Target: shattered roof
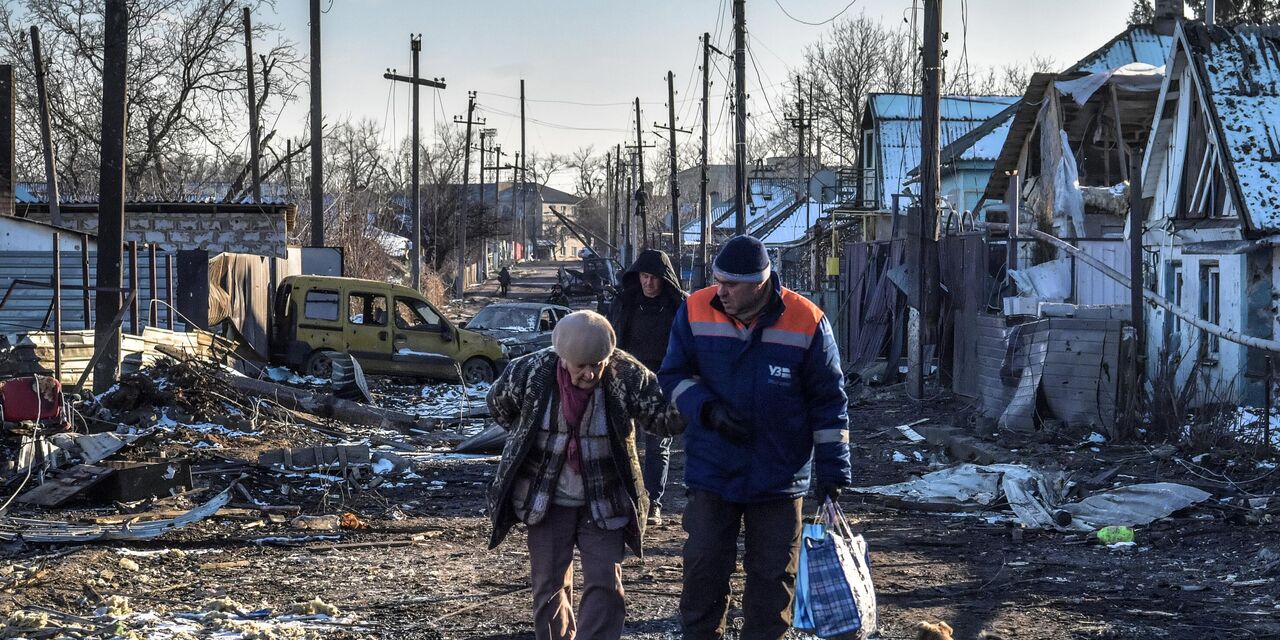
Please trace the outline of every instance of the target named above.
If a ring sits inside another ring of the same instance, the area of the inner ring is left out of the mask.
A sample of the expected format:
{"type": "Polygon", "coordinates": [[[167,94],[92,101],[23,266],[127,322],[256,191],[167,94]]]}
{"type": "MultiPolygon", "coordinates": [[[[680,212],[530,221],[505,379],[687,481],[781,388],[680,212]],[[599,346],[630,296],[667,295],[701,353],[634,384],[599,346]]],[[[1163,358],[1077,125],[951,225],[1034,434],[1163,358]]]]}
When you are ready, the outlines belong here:
{"type": "MultiPolygon", "coordinates": [[[[920,118],[921,100],[919,95],[875,94],[869,98],[867,111],[876,129],[882,185],[882,208],[890,210],[892,194],[901,192],[909,172],[918,167],[920,160],[920,118]]],[[[941,143],[944,147],[962,138],[991,118],[1000,114],[1018,101],[1017,96],[952,96],[942,98],[941,115],[941,143]]],[[[1006,128],[998,132],[992,132],[991,139],[962,153],[963,159],[980,159],[983,154],[995,155],[1008,132],[1006,128]]]]}
{"type": "Polygon", "coordinates": [[[1197,23],[1188,23],[1183,28],[1212,111],[1216,116],[1216,126],[1238,187],[1237,191],[1250,227],[1257,230],[1280,231],[1280,144],[1280,27],[1239,26],[1233,29],[1209,28],[1197,23]]]}
{"type": "Polygon", "coordinates": [[[1135,62],[1145,63],[1157,67],[1164,65],[1173,42],[1173,36],[1158,34],[1151,25],[1133,25],[1100,48],[1089,54],[1077,62],[1063,73],[1085,72],[1090,73],[1105,72],[1135,62]]]}

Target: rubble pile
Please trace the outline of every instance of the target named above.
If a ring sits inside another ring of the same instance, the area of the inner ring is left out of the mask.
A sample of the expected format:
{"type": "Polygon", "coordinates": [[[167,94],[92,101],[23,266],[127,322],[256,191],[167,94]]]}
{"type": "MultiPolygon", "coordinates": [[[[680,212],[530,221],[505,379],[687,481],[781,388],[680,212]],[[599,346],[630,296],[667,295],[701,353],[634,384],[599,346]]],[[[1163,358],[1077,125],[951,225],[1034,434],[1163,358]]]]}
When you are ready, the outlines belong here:
{"type": "MultiPolygon", "coordinates": [[[[3,444],[11,462],[3,479],[10,497],[0,512],[0,539],[10,555],[44,544],[64,544],[72,552],[93,541],[140,542],[159,539],[168,544],[236,543],[241,545],[336,549],[346,545],[419,545],[440,531],[414,523],[426,496],[448,496],[450,482],[431,471],[427,477],[414,470],[427,460],[451,460],[453,445],[485,427],[484,388],[446,385],[413,386],[378,380],[376,403],[368,404],[333,397],[327,381],[266,370],[253,379],[211,360],[161,358],[149,367],[123,376],[103,395],[65,394],[46,377],[23,378],[22,389],[39,395],[60,412],[50,418],[5,423],[3,444]],[[365,535],[375,540],[352,542],[365,535]]],[[[149,565],[157,554],[166,555],[166,574],[187,570],[196,580],[203,571],[245,569],[253,563],[242,558],[209,562],[205,556],[217,550],[170,547],[158,550],[116,549],[118,560],[94,562],[98,569],[85,588],[93,616],[38,604],[0,608],[2,637],[59,637],[188,638],[195,637],[304,638],[334,637],[333,628],[356,629],[359,621],[317,596],[271,605],[228,593],[211,594],[200,607],[139,607],[128,594],[155,578],[149,565]]],[[[0,564],[0,592],[46,582],[50,572],[42,561],[0,564]]]]}

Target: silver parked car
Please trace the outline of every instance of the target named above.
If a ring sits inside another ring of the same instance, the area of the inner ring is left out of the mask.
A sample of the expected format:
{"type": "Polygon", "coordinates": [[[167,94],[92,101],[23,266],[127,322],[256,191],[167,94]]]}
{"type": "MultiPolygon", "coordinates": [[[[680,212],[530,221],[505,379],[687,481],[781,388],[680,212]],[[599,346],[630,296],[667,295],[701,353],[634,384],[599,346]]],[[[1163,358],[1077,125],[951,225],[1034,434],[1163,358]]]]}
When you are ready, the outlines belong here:
{"type": "Polygon", "coordinates": [[[465,325],[466,329],[490,336],[501,341],[511,359],[551,346],[551,332],[560,319],[572,312],[570,308],[560,305],[540,303],[497,303],[485,307],[465,325]]]}

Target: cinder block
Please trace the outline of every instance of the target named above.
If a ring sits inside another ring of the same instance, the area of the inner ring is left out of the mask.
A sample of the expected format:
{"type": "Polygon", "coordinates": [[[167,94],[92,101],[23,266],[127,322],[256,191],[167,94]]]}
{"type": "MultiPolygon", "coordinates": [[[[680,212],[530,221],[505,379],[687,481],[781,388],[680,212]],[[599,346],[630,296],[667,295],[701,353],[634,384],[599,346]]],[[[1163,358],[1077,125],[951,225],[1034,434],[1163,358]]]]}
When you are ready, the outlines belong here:
{"type": "Polygon", "coordinates": [[[262,233],[257,231],[247,231],[239,234],[239,237],[242,242],[262,242],[262,233]]]}
{"type": "Polygon", "coordinates": [[[159,231],[166,231],[174,229],[176,226],[176,221],[169,217],[158,217],[152,221],[152,229],[159,231]]]}
{"type": "Polygon", "coordinates": [[[224,243],[224,244],[236,242],[239,238],[241,234],[230,231],[224,231],[217,234],[217,242],[224,243]]]}
{"type": "Polygon", "coordinates": [[[126,219],[126,230],[134,230],[136,231],[147,230],[151,228],[151,220],[149,217],[139,216],[133,216],[126,219]]]}
{"type": "Polygon", "coordinates": [[[192,217],[188,216],[184,216],[176,221],[177,229],[184,231],[195,231],[200,229],[199,221],[192,217]]]}
{"type": "Polygon", "coordinates": [[[143,233],[142,241],[148,243],[158,243],[166,241],[168,238],[164,232],[160,231],[148,231],[143,233]]]}
{"type": "Polygon", "coordinates": [[[169,234],[169,239],[171,243],[188,243],[192,241],[192,234],[185,231],[174,231],[169,234]]]}
{"type": "Polygon", "coordinates": [[[244,231],[249,229],[250,225],[249,221],[242,217],[238,217],[229,219],[229,228],[234,231],[244,231]]]}
{"type": "Polygon", "coordinates": [[[195,234],[191,237],[191,241],[197,245],[202,247],[215,240],[215,233],[208,231],[195,234]]]}

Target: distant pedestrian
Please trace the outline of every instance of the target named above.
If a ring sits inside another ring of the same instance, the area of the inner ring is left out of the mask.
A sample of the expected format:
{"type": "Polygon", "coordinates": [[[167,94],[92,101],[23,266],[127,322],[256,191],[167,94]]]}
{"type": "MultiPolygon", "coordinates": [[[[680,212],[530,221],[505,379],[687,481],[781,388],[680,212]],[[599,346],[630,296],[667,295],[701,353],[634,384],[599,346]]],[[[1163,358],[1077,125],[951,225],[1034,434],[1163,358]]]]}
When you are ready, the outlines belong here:
{"type": "MultiPolygon", "coordinates": [[[[614,300],[609,313],[609,319],[617,334],[619,347],[632,355],[652,371],[658,371],[666,354],[672,324],[687,295],[682,289],[668,256],[662,251],[649,249],[641,252],[622,277],[622,291],[614,300]]],[[[661,500],[664,494],[670,463],[670,452],[672,439],[650,434],[645,435],[644,480],[650,499],[647,525],[659,527],[662,523],[661,500]]]]}
{"type": "Polygon", "coordinates": [[[816,472],[818,498],[836,498],[851,481],[847,408],[842,370],[831,327],[820,308],[798,294],[782,287],[761,241],[749,236],[736,236],[723,247],[714,262],[715,285],[691,294],[675,318],[670,345],[659,375],[663,388],[690,423],[685,433],[686,483],[690,492],[682,523],[688,535],[683,554],[684,581],[680,609],[683,637],[690,640],[721,638],[726,628],[731,576],[735,569],[740,528],[745,538],[742,640],[781,639],[789,628],[801,530],[802,497],[810,488],[811,470],[816,472]]]}
{"type": "Polygon", "coordinates": [[[497,278],[499,286],[499,296],[504,298],[508,297],[510,284],[512,279],[508,266],[503,266],[498,273],[497,278]]]}
{"type": "Polygon", "coordinates": [[[535,636],[538,640],[582,638],[615,639],[621,637],[626,610],[620,567],[627,546],[641,556],[648,500],[643,486],[635,441],[635,426],[665,434],[678,433],[684,421],[663,396],[654,374],[626,353],[615,350],[616,337],[606,318],[592,311],[579,311],[565,316],[553,329],[552,346],[514,361],[492,386],[487,401],[495,421],[509,432],[487,504],[492,524],[491,549],[498,545],[516,522],[527,524],[533,595],[535,636]],[[572,565],[575,546],[581,558],[583,587],[578,618],[573,613],[572,565]]]}

